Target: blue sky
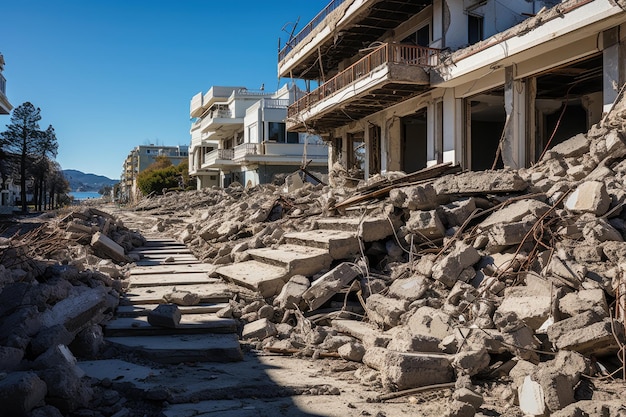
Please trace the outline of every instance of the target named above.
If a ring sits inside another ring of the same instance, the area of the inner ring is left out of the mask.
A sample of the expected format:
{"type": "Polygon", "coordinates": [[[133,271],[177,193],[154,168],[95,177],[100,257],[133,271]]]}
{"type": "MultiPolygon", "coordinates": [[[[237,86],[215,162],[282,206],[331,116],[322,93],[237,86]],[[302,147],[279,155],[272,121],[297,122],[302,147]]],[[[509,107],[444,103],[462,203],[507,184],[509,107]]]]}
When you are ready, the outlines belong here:
{"type": "MultiPolygon", "coordinates": [[[[213,85],[242,85],[254,90],[264,84],[266,90],[276,90],[280,84],[276,76],[278,38],[285,42],[295,21],[300,17],[296,33],[328,4],[328,0],[287,1],[283,0],[254,1],[174,0],[22,0],[3,3],[1,10],[3,35],[0,39],[0,50],[6,61],[4,75],[7,80],[7,96],[14,108],[28,100],[41,109],[40,127],[54,126],[59,144],[57,160],[64,169],[76,169],[117,179],[120,175],[124,159],[132,148],[141,144],[189,145],[189,101],[199,91],[205,92],[213,85]]],[[[4,131],[11,118],[0,115],[0,130],[4,131]]],[[[281,86],[289,80],[280,79],[281,86]]]]}

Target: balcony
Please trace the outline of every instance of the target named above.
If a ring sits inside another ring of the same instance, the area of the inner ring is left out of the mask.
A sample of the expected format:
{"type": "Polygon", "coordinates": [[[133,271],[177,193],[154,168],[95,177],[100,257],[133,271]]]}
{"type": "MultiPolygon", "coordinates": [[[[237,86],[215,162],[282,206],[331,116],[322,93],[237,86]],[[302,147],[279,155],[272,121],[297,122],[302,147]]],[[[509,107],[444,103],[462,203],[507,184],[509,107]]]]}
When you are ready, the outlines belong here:
{"type": "Polygon", "coordinates": [[[230,130],[234,129],[235,130],[243,124],[243,118],[237,118],[232,116],[232,113],[228,107],[211,108],[202,118],[200,124],[202,133],[213,132],[220,130],[225,131],[222,129],[230,130]]]}
{"type": "Polygon", "coordinates": [[[292,77],[313,80],[323,79],[324,75],[337,68],[343,60],[357,55],[363,47],[381,39],[387,33],[422,12],[433,14],[427,8],[433,4],[433,0],[363,0],[356,2],[341,0],[333,0],[310,22],[298,33],[285,44],[278,54],[278,76],[283,77],[292,77]],[[318,60],[320,56],[324,57],[321,68],[318,60]]]}
{"type": "Polygon", "coordinates": [[[232,149],[217,149],[203,155],[201,169],[214,169],[225,168],[230,166],[237,165],[233,162],[234,150],[232,149]]]}
{"type": "Polygon", "coordinates": [[[438,64],[440,50],[418,46],[386,43],[382,45],[334,77],[288,107],[287,129],[291,131],[305,131],[307,126],[322,130],[335,128],[377,112],[422,92],[430,87],[429,75],[425,70],[438,64]]]}
{"type": "MultiPolygon", "coordinates": [[[[288,143],[265,142],[261,143],[247,143],[234,147],[233,161],[236,163],[251,163],[299,165],[302,161],[305,149],[305,145],[300,143],[288,143]]],[[[327,146],[323,144],[306,144],[306,156],[307,160],[312,160],[314,164],[327,164],[328,150],[327,146]]]]}

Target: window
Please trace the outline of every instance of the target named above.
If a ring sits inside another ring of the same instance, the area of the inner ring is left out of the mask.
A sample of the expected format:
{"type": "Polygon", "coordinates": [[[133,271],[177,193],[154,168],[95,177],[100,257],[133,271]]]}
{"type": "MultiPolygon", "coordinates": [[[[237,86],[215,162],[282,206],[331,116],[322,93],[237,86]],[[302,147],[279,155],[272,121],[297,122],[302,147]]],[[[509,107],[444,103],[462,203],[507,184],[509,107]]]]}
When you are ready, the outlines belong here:
{"type": "Polygon", "coordinates": [[[401,43],[414,45],[427,47],[430,46],[430,25],[426,24],[410,35],[404,39],[403,39],[401,43]]]}
{"type": "Polygon", "coordinates": [[[285,143],[285,123],[275,122],[268,122],[268,134],[267,138],[269,141],[273,141],[281,143],[285,143]]]}
{"type": "Polygon", "coordinates": [[[475,15],[468,14],[468,43],[473,44],[483,40],[484,35],[483,32],[483,17],[475,15]]]}
{"type": "Polygon", "coordinates": [[[299,134],[296,132],[287,132],[287,143],[299,143],[299,134]]]}

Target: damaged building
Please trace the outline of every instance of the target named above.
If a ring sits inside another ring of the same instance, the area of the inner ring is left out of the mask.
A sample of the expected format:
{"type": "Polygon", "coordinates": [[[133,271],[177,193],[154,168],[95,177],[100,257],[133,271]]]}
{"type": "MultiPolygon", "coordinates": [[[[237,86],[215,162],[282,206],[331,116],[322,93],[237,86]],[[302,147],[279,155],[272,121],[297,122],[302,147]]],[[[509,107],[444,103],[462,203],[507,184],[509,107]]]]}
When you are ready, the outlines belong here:
{"type": "Polygon", "coordinates": [[[615,100],[625,80],[624,69],[624,2],[607,0],[529,1],[414,0],[348,0],[332,2],[310,23],[281,48],[278,59],[278,76],[319,83],[288,107],[287,127],[289,131],[319,133],[329,144],[329,168],[339,163],[354,176],[364,178],[390,171],[411,172],[440,163],[458,163],[465,169],[478,170],[502,167],[521,168],[531,166],[548,149],[597,123],[615,100]]]}

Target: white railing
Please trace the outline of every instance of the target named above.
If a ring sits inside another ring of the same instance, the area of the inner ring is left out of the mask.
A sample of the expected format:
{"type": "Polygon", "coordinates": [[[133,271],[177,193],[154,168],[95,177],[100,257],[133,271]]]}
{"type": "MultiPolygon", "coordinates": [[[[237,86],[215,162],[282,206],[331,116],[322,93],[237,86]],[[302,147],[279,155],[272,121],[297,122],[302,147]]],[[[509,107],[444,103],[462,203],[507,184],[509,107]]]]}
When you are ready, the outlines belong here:
{"type": "Polygon", "coordinates": [[[287,108],[290,104],[288,99],[278,99],[264,98],[261,102],[261,107],[264,108],[273,108],[278,109],[287,108]]]}

